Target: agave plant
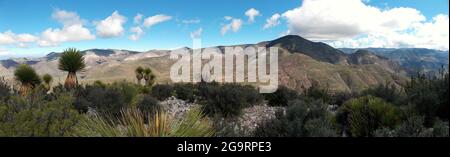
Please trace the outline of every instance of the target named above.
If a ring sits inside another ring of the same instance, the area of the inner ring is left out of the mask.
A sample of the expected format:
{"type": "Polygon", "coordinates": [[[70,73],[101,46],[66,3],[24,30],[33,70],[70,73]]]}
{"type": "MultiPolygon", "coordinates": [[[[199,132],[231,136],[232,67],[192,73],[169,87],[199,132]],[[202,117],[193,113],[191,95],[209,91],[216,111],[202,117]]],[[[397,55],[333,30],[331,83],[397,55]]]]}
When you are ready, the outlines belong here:
{"type": "Polygon", "coordinates": [[[14,75],[15,75],[15,79],[21,83],[21,85],[19,91],[22,95],[24,95],[28,94],[29,90],[33,89],[34,88],[38,85],[39,85],[41,81],[40,78],[34,69],[28,65],[24,64],[22,64],[16,69],[14,75]]]}
{"type": "Polygon", "coordinates": [[[146,68],[145,70],[144,68],[143,74],[144,72],[144,77],[145,83],[146,85],[151,86],[155,83],[155,78],[156,78],[151,69],[150,68],[146,68]]]}
{"type": "Polygon", "coordinates": [[[142,80],[144,76],[143,71],[144,73],[144,69],[140,66],[135,69],[136,77],[138,81],[138,84],[141,84],[141,80],[142,80]]]}
{"type": "Polygon", "coordinates": [[[44,86],[45,90],[49,91],[51,87],[51,83],[53,80],[52,76],[48,74],[46,74],[42,76],[42,80],[44,81],[44,86]]]}
{"type": "Polygon", "coordinates": [[[74,48],[70,48],[63,51],[59,60],[59,66],[58,68],[63,71],[67,71],[68,73],[64,86],[67,88],[72,88],[78,85],[78,80],[76,74],[77,72],[82,70],[84,69],[86,65],[85,66],[84,58],[80,51],[74,48]]]}
{"type": "Polygon", "coordinates": [[[146,115],[137,109],[122,110],[121,114],[121,118],[117,119],[119,124],[114,124],[114,120],[110,118],[105,118],[94,112],[91,117],[87,117],[80,122],[76,129],[77,130],[74,136],[101,137],[210,137],[214,135],[214,130],[211,122],[201,111],[201,107],[195,107],[190,110],[182,117],[178,121],[165,112],[158,112],[152,116],[151,120],[145,120],[146,115]]]}

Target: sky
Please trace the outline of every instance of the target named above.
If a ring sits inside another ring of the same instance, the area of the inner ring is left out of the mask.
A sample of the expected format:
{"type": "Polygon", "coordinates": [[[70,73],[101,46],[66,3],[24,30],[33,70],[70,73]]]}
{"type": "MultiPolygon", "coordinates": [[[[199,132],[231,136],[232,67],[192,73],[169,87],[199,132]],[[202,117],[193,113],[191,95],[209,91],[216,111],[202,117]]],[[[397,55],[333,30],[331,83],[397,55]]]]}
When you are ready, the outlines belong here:
{"type": "Polygon", "coordinates": [[[0,0],[0,58],[19,57],[39,57],[51,52],[60,52],[66,48],[73,47],[84,50],[93,48],[112,49],[123,49],[141,51],[156,49],[173,49],[186,46],[192,47],[193,39],[201,39],[203,47],[239,44],[251,44],[275,39],[288,34],[299,35],[313,41],[324,42],[335,47],[350,47],[354,48],[375,47],[397,48],[406,47],[415,47],[448,50],[449,46],[449,37],[448,0],[302,0],[168,0],[57,0],[0,0]]]}

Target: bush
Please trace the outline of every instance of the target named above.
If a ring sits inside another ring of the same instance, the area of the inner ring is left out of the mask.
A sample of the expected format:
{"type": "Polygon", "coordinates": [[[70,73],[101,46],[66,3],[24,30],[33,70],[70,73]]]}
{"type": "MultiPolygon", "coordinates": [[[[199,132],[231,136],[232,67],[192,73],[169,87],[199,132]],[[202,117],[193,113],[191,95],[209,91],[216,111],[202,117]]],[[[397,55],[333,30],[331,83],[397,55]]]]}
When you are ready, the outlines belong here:
{"type": "Polygon", "coordinates": [[[173,87],[170,85],[166,84],[160,85],[162,84],[159,84],[152,87],[152,93],[151,91],[152,96],[153,96],[159,100],[163,101],[164,100],[172,96],[173,96],[174,92],[173,87]]]}
{"type": "Polygon", "coordinates": [[[374,131],[383,127],[392,128],[400,123],[400,113],[398,109],[394,106],[386,102],[382,99],[370,96],[366,96],[358,98],[349,100],[339,109],[336,116],[337,122],[341,125],[344,132],[348,133],[352,136],[357,137],[362,137],[373,136],[374,131]]]}
{"type": "Polygon", "coordinates": [[[397,105],[403,105],[403,104],[405,100],[405,95],[393,86],[394,85],[390,86],[387,84],[383,84],[385,85],[378,85],[378,86],[374,88],[368,89],[362,92],[362,95],[365,96],[371,95],[377,97],[381,98],[385,100],[390,103],[397,105]]]}
{"type": "Polygon", "coordinates": [[[400,126],[394,129],[390,129],[386,128],[380,129],[375,132],[375,136],[380,137],[448,137],[449,135],[449,129],[448,124],[449,123],[438,120],[434,124],[433,128],[428,128],[424,127],[424,117],[420,116],[411,116],[400,126]]]}
{"type": "MultiPolygon", "coordinates": [[[[89,102],[89,106],[96,110],[97,111],[103,114],[110,114],[114,116],[119,115],[122,108],[124,108],[128,107],[126,98],[122,93],[122,91],[116,88],[112,88],[97,86],[86,86],[86,88],[79,91],[78,99],[84,99],[87,101],[81,100],[76,101],[79,102],[89,102]]],[[[79,106],[83,106],[85,105],[81,105],[79,106]]]]}
{"type": "Polygon", "coordinates": [[[178,99],[184,100],[190,102],[194,102],[195,100],[195,85],[190,83],[185,83],[187,84],[182,83],[178,83],[174,85],[175,94],[178,99]]]}
{"type": "Polygon", "coordinates": [[[10,87],[8,83],[2,78],[0,78],[0,102],[5,99],[9,97],[11,95],[10,91],[10,87]]]}
{"type": "Polygon", "coordinates": [[[290,89],[284,86],[280,86],[277,91],[276,91],[273,93],[263,94],[265,95],[265,99],[268,101],[268,105],[273,106],[287,106],[289,101],[299,98],[299,95],[297,91],[293,90],[290,89]]]}
{"type": "Polygon", "coordinates": [[[141,111],[145,113],[153,114],[161,110],[161,105],[160,107],[159,101],[150,95],[146,94],[147,95],[143,95],[139,96],[137,101],[135,105],[141,111]]]}
{"type": "Polygon", "coordinates": [[[295,100],[290,102],[285,114],[281,111],[277,112],[275,119],[269,120],[258,125],[254,133],[254,136],[259,137],[333,137],[337,136],[336,131],[332,125],[329,113],[326,111],[326,107],[321,100],[317,101],[307,102],[303,100],[295,100]]]}
{"type": "Polygon", "coordinates": [[[256,103],[260,102],[264,99],[262,97],[254,87],[250,86],[245,86],[237,84],[226,84],[220,85],[216,83],[201,83],[198,85],[198,89],[201,101],[200,103],[203,104],[205,113],[206,113],[212,116],[219,114],[225,117],[232,117],[240,115],[243,108],[252,106],[256,103]]]}
{"type": "Polygon", "coordinates": [[[406,85],[405,90],[406,95],[409,103],[415,106],[415,110],[421,115],[425,116],[425,127],[432,127],[436,116],[440,117],[442,119],[449,119],[448,113],[449,111],[449,104],[448,100],[449,90],[449,73],[442,71],[439,76],[431,78],[420,74],[415,77],[411,78],[411,81],[406,85]]]}
{"type": "Polygon", "coordinates": [[[74,98],[69,95],[66,94],[60,95],[54,100],[50,101],[45,100],[41,97],[37,97],[32,100],[14,96],[10,100],[4,104],[0,104],[0,136],[8,136],[25,137],[36,136],[40,137],[45,136],[53,137],[58,136],[70,136],[74,130],[74,126],[79,122],[79,114],[70,105],[74,98]]]}

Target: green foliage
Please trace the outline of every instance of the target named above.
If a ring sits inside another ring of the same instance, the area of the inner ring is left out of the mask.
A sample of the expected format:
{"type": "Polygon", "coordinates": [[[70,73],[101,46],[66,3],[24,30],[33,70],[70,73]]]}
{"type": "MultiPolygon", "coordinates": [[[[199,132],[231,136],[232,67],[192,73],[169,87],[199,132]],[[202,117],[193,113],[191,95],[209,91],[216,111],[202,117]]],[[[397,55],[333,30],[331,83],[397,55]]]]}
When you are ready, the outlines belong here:
{"type": "Polygon", "coordinates": [[[263,94],[265,95],[265,99],[268,100],[268,105],[273,106],[287,106],[289,101],[299,98],[299,95],[297,91],[293,90],[290,89],[284,86],[280,86],[274,93],[263,94]]]}
{"type": "Polygon", "coordinates": [[[47,74],[46,74],[42,76],[42,80],[47,84],[50,84],[52,82],[53,78],[51,75],[47,74]]]}
{"type": "Polygon", "coordinates": [[[173,89],[174,87],[176,97],[179,99],[184,100],[188,102],[193,102],[195,101],[195,97],[196,89],[194,84],[188,83],[176,83],[178,84],[174,84],[173,89]]]}
{"type": "Polygon", "coordinates": [[[262,101],[263,98],[254,87],[241,85],[237,84],[224,84],[220,85],[216,83],[207,83],[203,82],[198,84],[198,88],[200,100],[204,107],[204,110],[208,115],[213,116],[218,114],[225,117],[232,117],[240,115],[243,108],[251,106],[262,101]]]}
{"type": "MultiPolygon", "coordinates": [[[[121,109],[128,107],[127,102],[127,98],[123,94],[121,89],[112,87],[105,87],[105,88],[97,86],[91,86],[89,85],[84,88],[78,89],[77,94],[77,101],[82,104],[74,104],[79,107],[84,107],[87,105],[90,107],[103,114],[116,116],[120,114],[121,109]]],[[[81,108],[84,110],[86,108],[81,108]]]]}
{"type": "Polygon", "coordinates": [[[449,137],[449,131],[448,122],[444,122],[439,120],[436,121],[433,127],[434,128],[426,128],[424,125],[424,117],[420,116],[411,116],[401,125],[398,127],[394,129],[390,129],[386,128],[380,129],[375,132],[375,136],[380,137],[449,137]]]}
{"type": "Polygon", "coordinates": [[[174,95],[174,90],[172,86],[168,84],[159,84],[152,87],[152,90],[151,95],[152,95],[159,100],[163,101],[164,100],[174,95]]]}
{"type": "Polygon", "coordinates": [[[57,96],[57,98],[53,100],[46,100],[41,96],[36,97],[32,100],[14,96],[3,104],[0,101],[0,136],[28,137],[32,136],[36,136],[40,137],[45,136],[53,137],[58,136],[67,136],[73,133],[74,127],[79,122],[79,114],[69,105],[74,99],[69,95],[65,94],[57,96]]]}
{"type": "Polygon", "coordinates": [[[155,76],[150,68],[145,68],[143,71],[143,77],[145,81],[145,85],[150,86],[154,86],[152,85],[156,82],[155,81],[156,76],[155,76]]]}
{"type": "Polygon", "coordinates": [[[355,137],[362,137],[373,136],[373,132],[378,129],[383,127],[392,128],[400,123],[400,113],[398,109],[393,105],[388,103],[382,99],[371,96],[366,96],[358,98],[352,99],[345,103],[339,110],[336,116],[337,122],[342,126],[344,131],[355,137]]]}
{"type": "Polygon", "coordinates": [[[33,88],[40,84],[41,80],[39,76],[33,68],[28,65],[24,64],[22,64],[15,70],[14,75],[16,80],[20,82],[23,86],[31,86],[31,88],[33,88]]]}
{"type": "Polygon", "coordinates": [[[269,120],[258,125],[254,133],[254,136],[259,137],[334,137],[338,135],[331,121],[330,115],[326,110],[325,104],[321,101],[315,101],[309,102],[302,100],[296,100],[289,102],[289,105],[286,110],[286,115],[281,111],[277,112],[275,119],[269,120]]]}
{"type": "Polygon", "coordinates": [[[84,58],[80,51],[74,48],[70,48],[65,50],[64,51],[60,57],[58,67],[60,70],[74,73],[79,71],[85,68],[86,64],[85,66],[84,58]]]}
{"type": "Polygon", "coordinates": [[[146,112],[144,113],[149,113],[153,114],[158,112],[161,111],[162,107],[160,106],[159,101],[152,96],[148,94],[144,94],[146,95],[141,95],[136,98],[134,105],[136,107],[141,111],[146,112]]]}
{"type": "Polygon", "coordinates": [[[400,105],[404,105],[401,103],[404,103],[405,99],[405,95],[400,91],[392,85],[385,84],[383,85],[378,85],[377,87],[368,89],[362,92],[362,95],[367,96],[367,95],[371,95],[377,97],[382,98],[388,102],[399,106],[400,105]]]}
{"type": "Polygon", "coordinates": [[[419,75],[410,79],[412,80],[406,85],[405,90],[407,97],[409,103],[415,106],[415,110],[421,115],[425,116],[425,126],[430,127],[432,126],[436,116],[437,116],[443,119],[448,119],[449,105],[448,99],[449,91],[449,74],[443,70],[437,77],[430,78],[425,75],[419,75]]]}
{"type": "Polygon", "coordinates": [[[94,114],[93,116],[84,118],[82,122],[77,126],[77,130],[74,134],[74,136],[101,137],[175,137],[209,137],[213,135],[214,131],[211,123],[202,113],[200,108],[194,108],[190,110],[182,117],[178,120],[164,112],[158,112],[148,121],[145,120],[146,114],[136,109],[122,110],[120,118],[115,120],[102,117],[98,114],[94,114]],[[118,120],[119,124],[111,123],[118,120]]]}
{"type": "Polygon", "coordinates": [[[329,91],[328,88],[326,88],[320,87],[317,83],[313,83],[312,86],[307,89],[306,89],[304,93],[302,93],[302,96],[305,97],[315,100],[321,100],[326,103],[330,103],[332,100],[332,96],[331,96],[329,91]]]}

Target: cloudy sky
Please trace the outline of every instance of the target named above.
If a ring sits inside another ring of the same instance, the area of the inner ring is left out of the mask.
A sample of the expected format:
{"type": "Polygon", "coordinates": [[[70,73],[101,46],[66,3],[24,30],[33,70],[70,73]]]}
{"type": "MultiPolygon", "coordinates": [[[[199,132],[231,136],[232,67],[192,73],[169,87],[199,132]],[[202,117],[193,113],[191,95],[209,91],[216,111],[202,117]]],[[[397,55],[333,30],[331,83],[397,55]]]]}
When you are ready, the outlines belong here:
{"type": "Polygon", "coordinates": [[[193,38],[201,39],[204,47],[210,46],[254,43],[274,39],[283,35],[291,34],[300,35],[311,40],[325,42],[336,47],[416,47],[449,50],[449,35],[448,0],[294,0],[170,0],[95,0],[26,0],[0,0],[0,58],[11,57],[32,57],[41,56],[53,51],[60,51],[69,47],[75,47],[81,49],[102,48],[125,49],[143,51],[153,49],[172,49],[185,46],[191,47],[193,38]]]}

